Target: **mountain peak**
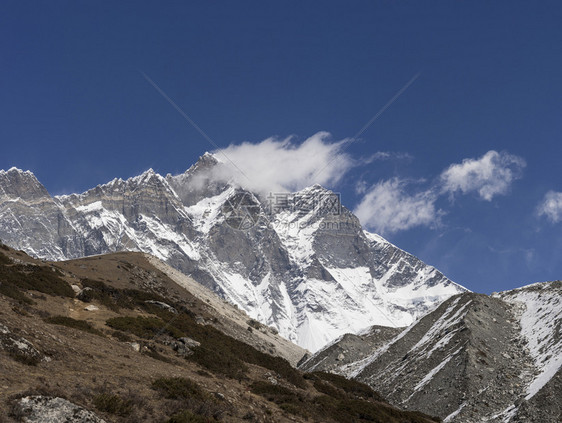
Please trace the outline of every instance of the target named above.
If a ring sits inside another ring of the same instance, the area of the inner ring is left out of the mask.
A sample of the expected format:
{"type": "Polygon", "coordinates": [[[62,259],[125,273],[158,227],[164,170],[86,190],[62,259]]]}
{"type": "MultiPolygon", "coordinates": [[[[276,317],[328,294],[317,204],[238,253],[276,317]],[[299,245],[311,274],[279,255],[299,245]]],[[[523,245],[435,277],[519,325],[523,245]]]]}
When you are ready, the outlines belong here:
{"type": "Polygon", "coordinates": [[[317,183],[314,183],[316,184],[304,188],[301,190],[296,192],[296,194],[333,194],[335,193],[331,190],[317,183]]]}
{"type": "Polygon", "coordinates": [[[137,176],[131,178],[126,181],[127,182],[135,183],[140,184],[145,184],[151,182],[160,182],[164,181],[164,179],[161,175],[156,172],[151,168],[148,169],[141,174],[137,176]]]}
{"type": "Polygon", "coordinates": [[[215,155],[209,152],[205,152],[202,156],[200,156],[199,160],[207,161],[211,161],[218,162],[218,160],[215,155]]]}
{"type": "Polygon", "coordinates": [[[16,167],[11,167],[8,171],[0,170],[0,195],[5,195],[14,198],[19,198],[26,200],[33,198],[45,197],[50,197],[50,196],[45,188],[31,171],[24,171],[16,167]]]}
{"type": "Polygon", "coordinates": [[[29,170],[23,170],[14,166],[7,170],[8,171],[1,169],[0,171],[0,175],[9,175],[13,176],[15,175],[19,175],[27,177],[31,177],[35,179],[36,179],[35,175],[29,170]]]}
{"type": "Polygon", "coordinates": [[[24,171],[23,170],[18,168],[14,166],[7,170],[7,171],[3,169],[0,170],[0,174],[12,173],[15,172],[20,173],[24,173],[24,171]]]}
{"type": "Polygon", "coordinates": [[[140,175],[139,175],[141,179],[149,179],[153,177],[158,174],[151,168],[149,168],[149,169],[145,171],[140,175]]]}
{"type": "Polygon", "coordinates": [[[200,156],[196,163],[189,168],[187,172],[198,170],[209,169],[222,162],[213,154],[206,151],[202,156],[200,156]]]}

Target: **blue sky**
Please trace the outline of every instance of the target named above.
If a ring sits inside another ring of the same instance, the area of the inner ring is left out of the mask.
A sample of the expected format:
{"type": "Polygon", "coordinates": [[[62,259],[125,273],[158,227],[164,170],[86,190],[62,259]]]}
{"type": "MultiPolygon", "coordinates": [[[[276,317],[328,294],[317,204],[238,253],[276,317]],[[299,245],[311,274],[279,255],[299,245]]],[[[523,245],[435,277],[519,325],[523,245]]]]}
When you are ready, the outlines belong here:
{"type": "Polygon", "coordinates": [[[558,2],[357,1],[353,2],[96,2],[74,1],[37,2],[5,1],[0,8],[0,137],[2,144],[0,168],[15,166],[33,171],[52,194],[80,192],[116,177],[131,177],[151,167],[162,174],[183,172],[206,151],[215,149],[142,76],[146,73],[223,151],[240,158],[239,166],[273,166],[282,155],[285,168],[271,174],[292,187],[318,181],[341,193],[344,205],[356,211],[366,226],[443,271],[447,276],[473,290],[487,293],[538,281],[562,279],[562,178],[560,173],[562,116],[562,5],[558,2]],[[417,74],[417,78],[356,140],[352,137],[417,74]],[[328,163],[328,170],[315,180],[312,176],[328,163]],[[311,171],[309,175],[298,175],[298,168],[311,171]]]}

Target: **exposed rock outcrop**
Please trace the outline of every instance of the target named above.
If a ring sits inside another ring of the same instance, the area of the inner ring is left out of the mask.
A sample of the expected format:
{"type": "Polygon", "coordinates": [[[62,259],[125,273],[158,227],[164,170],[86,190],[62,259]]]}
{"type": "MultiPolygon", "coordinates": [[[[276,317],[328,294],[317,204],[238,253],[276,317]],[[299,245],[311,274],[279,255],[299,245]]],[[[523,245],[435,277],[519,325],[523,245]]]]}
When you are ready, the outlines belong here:
{"type": "Polygon", "coordinates": [[[22,420],[27,423],[105,423],[105,420],[98,417],[93,413],[62,398],[41,396],[28,396],[20,399],[17,403],[22,420]]]}

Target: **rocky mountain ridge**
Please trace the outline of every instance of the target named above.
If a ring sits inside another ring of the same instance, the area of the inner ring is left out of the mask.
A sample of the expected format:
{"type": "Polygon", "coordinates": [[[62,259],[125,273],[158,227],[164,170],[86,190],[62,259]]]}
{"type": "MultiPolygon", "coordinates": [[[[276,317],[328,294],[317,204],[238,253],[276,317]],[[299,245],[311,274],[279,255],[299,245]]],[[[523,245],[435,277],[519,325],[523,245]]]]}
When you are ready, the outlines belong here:
{"type": "Polygon", "coordinates": [[[346,337],[317,353],[300,364],[302,370],[328,370],[376,386],[393,404],[406,409],[418,409],[441,417],[446,422],[558,422],[562,416],[562,403],[560,399],[562,371],[562,281],[532,285],[488,296],[480,294],[466,293],[452,297],[389,340],[385,338],[366,355],[364,351],[368,339],[360,339],[350,346],[346,337]],[[340,354],[346,358],[338,361],[334,354],[340,354]]]}
{"type": "Polygon", "coordinates": [[[267,196],[247,191],[217,177],[223,164],[211,154],[207,154],[183,174],[163,177],[151,170],[127,180],[117,179],[80,194],[51,197],[31,172],[24,172],[14,168],[0,172],[0,237],[6,244],[44,259],[63,260],[117,251],[141,251],[154,255],[244,310],[253,318],[278,330],[281,335],[312,352],[346,332],[357,332],[374,324],[396,327],[408,325],[417,317],[451,296],[467,290],[445,278],[443,274],[375,234],[364,231],[356,217],[340,203],[340,196],[318,185],[293,193],[272,193],[267,196]]]}

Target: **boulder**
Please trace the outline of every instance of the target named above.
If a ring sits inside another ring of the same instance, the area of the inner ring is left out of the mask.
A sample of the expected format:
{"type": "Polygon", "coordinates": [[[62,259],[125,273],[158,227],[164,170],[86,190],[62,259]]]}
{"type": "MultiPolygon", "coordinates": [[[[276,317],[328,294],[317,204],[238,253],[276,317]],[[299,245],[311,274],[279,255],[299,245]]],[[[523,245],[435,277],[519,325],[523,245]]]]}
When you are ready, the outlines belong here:
{"type": "Polygon", "coordinates": [[[29,396],[18,399],[17,406],[24,422],[29,423],[105,423],[105,421],[86,409],[59,397],[35,396],[29,396]]]}

